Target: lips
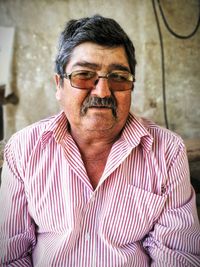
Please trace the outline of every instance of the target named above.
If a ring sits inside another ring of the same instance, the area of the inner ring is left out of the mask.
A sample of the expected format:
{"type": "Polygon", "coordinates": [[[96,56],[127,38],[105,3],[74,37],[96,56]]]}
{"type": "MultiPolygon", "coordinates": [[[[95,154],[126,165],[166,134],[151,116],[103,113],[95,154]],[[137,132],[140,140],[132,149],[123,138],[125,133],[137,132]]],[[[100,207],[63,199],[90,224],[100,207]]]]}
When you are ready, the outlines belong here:
{"type": "Polygon", "coordinates": [[[112,109],[112,106],[96,105],[92,105],[87,108],[105,108],[112,109]]]}

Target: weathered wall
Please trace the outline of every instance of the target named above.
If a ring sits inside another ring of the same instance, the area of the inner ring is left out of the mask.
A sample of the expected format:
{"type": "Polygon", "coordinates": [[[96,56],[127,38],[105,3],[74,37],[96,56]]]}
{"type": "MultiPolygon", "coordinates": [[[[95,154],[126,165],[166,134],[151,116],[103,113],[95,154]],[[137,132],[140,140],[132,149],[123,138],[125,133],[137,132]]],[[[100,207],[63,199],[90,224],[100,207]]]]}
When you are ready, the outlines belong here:
{"type": "MultiPolygon", "coordinates": [[[[152,119],[158,123],[164,126],[160,50],[160,45],[151,1],[147,0],[95,0],[61,0],[57,1],[49,0],[0,0],[0,26],[14,26],[16,30],[14,53],[13,78],[12,86],[13,90],[19,97],[20,101],[17,106],[8,105],[4,107],[5,119],[5,136],[8,137],[16,131],[33,122],[57,112],[59,108],[55,99],[55,87],[53,79],[53,65],[58,36],[66,21],[72,18],[79,18],[97,13],[116,19],[128,33],[135,45],[138,64],[135,90],[133,95],[132,108],[136,113],[152,119]]],[[[200,70],[200,28],[194,37],[188,40],[179,40],[168,33],[159,15],[163,36],[166,66],[166,90],[169,127],[184,137],[200,136],[200,111],[199,107],[200,99],[200,80],[199,76],[200,70]]],[[[173,29],[181,34],[187,34],[192,31],[196,24],[198,15],[198,0],[162,0],[161,2],[169,22],[173,29]]]]}

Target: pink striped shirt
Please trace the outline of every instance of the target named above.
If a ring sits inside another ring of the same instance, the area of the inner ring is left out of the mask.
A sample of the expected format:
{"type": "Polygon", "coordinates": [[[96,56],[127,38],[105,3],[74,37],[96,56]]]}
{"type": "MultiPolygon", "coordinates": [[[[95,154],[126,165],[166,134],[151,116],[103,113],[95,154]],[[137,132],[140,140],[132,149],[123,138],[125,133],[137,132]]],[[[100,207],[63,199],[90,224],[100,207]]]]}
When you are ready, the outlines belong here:
{"type": "Polygon", "coordinates": [[[184,145],[179,136],[148,121],[137,118],[131,114],[121,135],[112,148],[103,173],[97,188],[93,189],[89,180],[78,149],[66,127],[67,123],[66,117],[62,111],[60,114],[32,125],[14,135],[10,140],[5,149],[5,159],[2,176],[0,211],[0,266],[71,267],[107,267],[158,266],[162,267],[179,266],[200,266],[200,229],[195,204],[195,195],[190,183],[187,158],[184,145]]]}

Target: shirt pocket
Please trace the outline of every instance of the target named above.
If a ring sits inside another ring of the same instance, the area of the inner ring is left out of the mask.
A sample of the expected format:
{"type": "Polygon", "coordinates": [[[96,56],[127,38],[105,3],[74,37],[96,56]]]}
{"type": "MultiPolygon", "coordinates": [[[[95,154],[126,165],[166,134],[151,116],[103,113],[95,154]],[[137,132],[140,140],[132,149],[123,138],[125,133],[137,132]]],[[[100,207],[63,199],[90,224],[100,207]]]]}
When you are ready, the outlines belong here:
{"type": "Polygon", "coordinates": [[[154,223],[159,216],[163,209],[166,200],[166,196],[161,196],[144,190],[136,187],[132,185],[126,185],[123,189],[123,193],[119,195],[115,198],[115,196],[108,202],[107,206],[103,208],[100,216],[99,227],[100,234],[104,241],[108,243],[112,243],[114,245],[121,246],[141,240],[153,227],[154,223]]]}

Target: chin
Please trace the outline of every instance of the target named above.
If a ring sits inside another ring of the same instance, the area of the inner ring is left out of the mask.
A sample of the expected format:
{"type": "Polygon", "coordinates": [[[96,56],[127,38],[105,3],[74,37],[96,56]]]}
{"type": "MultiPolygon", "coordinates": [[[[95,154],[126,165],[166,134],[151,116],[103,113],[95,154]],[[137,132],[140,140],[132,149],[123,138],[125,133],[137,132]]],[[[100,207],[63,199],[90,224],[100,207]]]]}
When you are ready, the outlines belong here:
{"type": "Polygon", "coordinates": [[[87,130],[92,131],[101,132],[99,131],[103,132],[101,131],[107,131],[113,128],[115,128],[113,127],[117,124],[113,122],[111,122],[109,123],[108,121],[104,123],[103,121],[102,123],[102,119],[101,121],[93,123],[89,123],[85,125],[88,125],[86,126],[87,130]]]}
{"type": "Polygon", "coordinates": [[[104,131],[109,130],[116,126],[117,122],[118,124],[118,119],[114,116],[113,115],[111,111],[109,110],[111,112],[93,112],[84,116],[84,125],[86,125],[86,128],[91,131],[104,131]]]}

